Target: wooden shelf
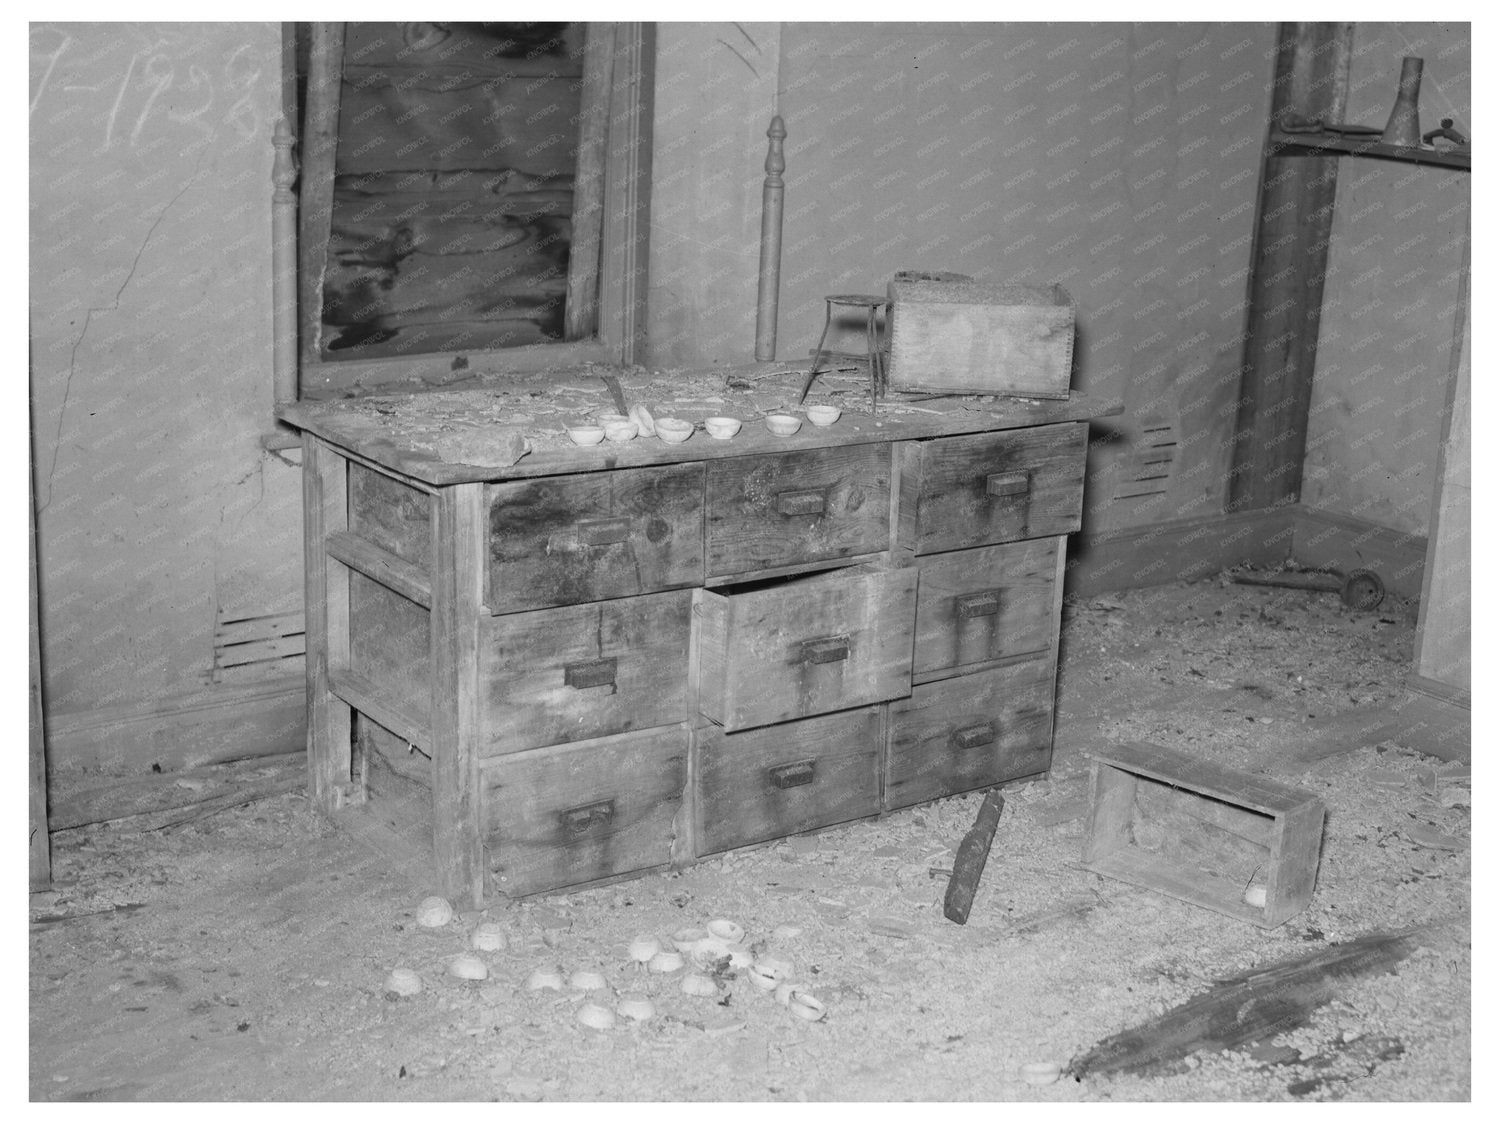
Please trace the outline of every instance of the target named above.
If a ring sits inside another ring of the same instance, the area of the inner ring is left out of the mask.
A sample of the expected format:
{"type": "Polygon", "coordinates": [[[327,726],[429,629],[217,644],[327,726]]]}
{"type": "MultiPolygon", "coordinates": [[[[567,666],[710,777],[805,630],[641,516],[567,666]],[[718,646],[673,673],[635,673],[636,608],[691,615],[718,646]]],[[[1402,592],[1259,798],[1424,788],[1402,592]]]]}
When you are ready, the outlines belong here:
{"type": "Polygon", "coordinates": [[[1365,138],[1326,133],[1318,134],[1289,134],[1274,130],[1270,133],[1268,156],[1325,155],[1353,155],[1439,166],[1465,171],[1470,171],[1471,154],[1469,149],[1443,151],[1382,143],[1377,137],[1365,138]]]}

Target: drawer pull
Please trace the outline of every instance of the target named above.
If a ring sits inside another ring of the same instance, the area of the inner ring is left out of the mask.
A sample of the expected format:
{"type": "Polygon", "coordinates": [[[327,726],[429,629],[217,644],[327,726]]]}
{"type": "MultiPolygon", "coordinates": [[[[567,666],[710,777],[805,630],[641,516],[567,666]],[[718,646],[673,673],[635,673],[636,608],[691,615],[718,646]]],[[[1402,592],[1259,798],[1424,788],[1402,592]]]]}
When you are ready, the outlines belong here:
{"type": "Polygon", "coordinates": [[[583,689],[615,684],[617,665],[617,657],[604,657],[597,659],[568,664],[564,668],[565,685],[578,689],[583,689]]]}
{"type": "Polygon", "coordinates": [[[984,723],[955,730],[951,737],[951,743],[955,748],[964,749],[976,748],[993,743],[996,739],[996,731],[993,723],[984,723]]]}
{"type": "Polygon", "coordinates": [[[627,518],[601,518],[580,521],[577,525],[579,536],[583,543],[590,546],[601,546],[625,541],[629,538],[630,522],[627,518]]]}
{"type": "Polygon", "coordinates": [[[778,493],[776,497],[776,510],[783,515],[811,515],[824,513],[826,499],[823,492],[818,490],[806,490],[804,491],[789,491],[778,493]]]}
{"type": "Polygon", "coordinates": [[[962,594],[955,599],[957,617],[972,618],[997,615],[1000,607],[1001,591],[997,589],[962,594]]]}
{"type": "Polygon", "coordinates": [[[986,476],[986,492],[989,496],[1002,497],[1025,495],[1030,489],[1030,472],[998,473],[986,476]]]}
{"type": "Polygon", "coordinates": [[[769,775],[773,785],[779,789],[788,789],[812,783],[815,778],[816,761],[808,760],[774,767],[769,770],[769,775]]]}
{"type": "Polygon", "coordinates": [[[808,640],[803,643],[802,662],[809,664],[823,664],[843,661],[849,657],[849,639],[845,636],[808,640]]]}
{"type": "Polygon", "coordinates": [[[571,837],[576,837],[596,827],[608,826],[614,815],[614,800],[610,799],[562,811],[559,816],[565,831],[571,837]]]}

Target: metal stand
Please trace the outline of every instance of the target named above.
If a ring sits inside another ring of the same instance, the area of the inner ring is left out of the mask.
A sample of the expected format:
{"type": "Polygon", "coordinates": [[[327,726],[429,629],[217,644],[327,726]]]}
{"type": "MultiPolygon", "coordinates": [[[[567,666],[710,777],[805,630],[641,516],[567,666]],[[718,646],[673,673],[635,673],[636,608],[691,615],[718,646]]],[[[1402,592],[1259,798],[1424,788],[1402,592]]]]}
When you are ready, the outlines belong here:
{"type": "Polygon", "coordinates": [[[824,346],[830,326],[835,306],[866,309],[866,327],[868,358],[870,372],[871,413],[875,414],[878,395],[884,394],[887,388],[887,375],[881,353],[877,313],[887,305],[886,297],[860,294],[826,296],[827,308],[823,330],[814,353],[813,363],[799,401],[804,400],[818,372],[825,355],[824,346]]]}

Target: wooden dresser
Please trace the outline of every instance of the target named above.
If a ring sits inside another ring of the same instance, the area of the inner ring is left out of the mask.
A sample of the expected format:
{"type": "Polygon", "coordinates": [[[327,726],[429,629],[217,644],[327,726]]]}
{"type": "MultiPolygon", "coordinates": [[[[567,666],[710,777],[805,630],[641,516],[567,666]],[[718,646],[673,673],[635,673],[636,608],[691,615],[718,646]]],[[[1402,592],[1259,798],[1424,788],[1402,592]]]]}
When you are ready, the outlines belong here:
{"type": "Polygon", "coordinates": [[[376,799],[371,777],[385,769],[428,791],[434,885],[461,899],[520,895],[625,876],[1038,773],[1049,767],[1065,537],[1080,526],[1088,419],[1120,409],[1076,394],[1064,402],[950,397],[884,403],[872,419],[857,389],[837,423],[776,438],[757,415],[786,396],[785,385],[725,382],[724,375],[674,375],[671,388],[624,376],[626,396],[697,422],[714,413],[746,419],[738,436],[722,442],[699,430],[682,445],[651,438],[579,448],[564,436],[560,420],[611,409],[601,380],[586,373],[520,378],[494,388],[290,405],[280,415],[303,431],[311,795],[324,811],[376,799]],[[526,433],[531,451],[507,467],[484,467],[485,449],[526,433]]]}

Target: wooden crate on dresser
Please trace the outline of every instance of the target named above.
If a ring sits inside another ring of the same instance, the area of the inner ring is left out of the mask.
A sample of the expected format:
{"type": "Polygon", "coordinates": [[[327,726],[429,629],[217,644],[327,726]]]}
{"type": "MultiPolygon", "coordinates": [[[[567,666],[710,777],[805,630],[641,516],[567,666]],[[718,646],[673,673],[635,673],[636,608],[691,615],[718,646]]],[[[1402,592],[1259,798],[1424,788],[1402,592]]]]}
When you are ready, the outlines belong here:
{"type": "MultiPolygon", "coordinates": [[[[280,416],[303,431],[310,785],[316,806],[329,813],[403,794],[383,815],[408,817],[400,836],[429,838],[433,885],[460,899],[521,895],[610,880],[1047,771],[1050,757],[1064,542],[1080,523],[1087,421],[1120,408],[1076,393],[1064,400],[934,398],[908,410],[896,395],[876,417],[847,411],[836,425],[774,437],[718,375],[678,375],[676,411],[694,419],[728,411],[750,418],[736,438],[573,446],[547,419],[610,410],[606,387],[586,374],[517,377],[496,388],[281,406],[280,416]],[[453,460],[451,449],[478,450],[503,424],[507,400],[530,426],[530,453],[492,467],[453,460]],[[695,392],[718,409],[688,406],[695,392]]],[[[623,377],[627,394],[662,393],[623,377]]]]}

